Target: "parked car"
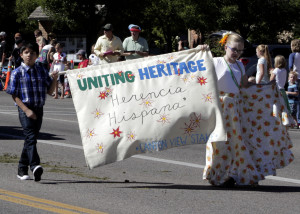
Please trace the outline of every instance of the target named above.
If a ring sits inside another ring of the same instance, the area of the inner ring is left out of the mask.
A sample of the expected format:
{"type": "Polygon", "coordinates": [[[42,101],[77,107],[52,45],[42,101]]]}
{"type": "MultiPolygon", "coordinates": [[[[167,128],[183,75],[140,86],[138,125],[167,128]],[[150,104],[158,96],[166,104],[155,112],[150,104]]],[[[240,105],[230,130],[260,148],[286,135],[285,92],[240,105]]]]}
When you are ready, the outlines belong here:
{"type": "MultiPolygon", "coordinates": [[[[256,49],[257,45],[252,45],[252,48],[248,48],[248,49],[244,51],[240,58],[240,61],[244,64],[247,76],[255,76],[256,74],[256,70],[258,59],[258,58],[256,54],[256,49]]],[[[288,72],[288,59],[291,52],[291,50],[290,45],[272,44],[268,44],[268,46],[272,62],[273,67],[274,65],[274,58],[278,55],[283,55],[285,58],[287,62],[286,68],[288,72]]]]}

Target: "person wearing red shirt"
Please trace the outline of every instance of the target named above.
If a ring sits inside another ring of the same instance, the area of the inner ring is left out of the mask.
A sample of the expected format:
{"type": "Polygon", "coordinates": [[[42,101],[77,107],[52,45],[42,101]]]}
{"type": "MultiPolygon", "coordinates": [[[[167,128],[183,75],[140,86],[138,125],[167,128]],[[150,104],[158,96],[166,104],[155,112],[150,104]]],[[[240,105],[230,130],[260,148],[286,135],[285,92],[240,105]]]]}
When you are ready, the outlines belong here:
{"type": "Polygon", "coordinates": [[[76,54],[81,61],[78,65],[78,68],[84,68],[88,66],[89,61],[86,57],[86,53],[85,50],[81,50],[83,49],[79,50],[76,54]]]}

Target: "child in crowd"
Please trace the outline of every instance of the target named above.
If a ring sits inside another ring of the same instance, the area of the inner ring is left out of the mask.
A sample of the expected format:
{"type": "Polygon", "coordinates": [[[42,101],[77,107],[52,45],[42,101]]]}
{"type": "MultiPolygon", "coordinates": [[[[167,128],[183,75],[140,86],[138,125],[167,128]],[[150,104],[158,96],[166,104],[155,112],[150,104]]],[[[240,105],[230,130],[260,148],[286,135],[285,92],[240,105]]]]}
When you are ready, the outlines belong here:
{"type": "MultiPolygon", "coordinates": [[[[63,48],[62,44],[58,43],[55,46],[56,53],[53,56],[53,70],[59,72],[64,71],[65,67],[65,65],[67,62],[67,55],[63,52],[63,48]]],[[[60,98],[63,99],[64,97],[64,75],[60,75],[58,79],[61,85],[61,94],[60,98]]],[[[58,82],[56,82],[55,93],[54,97],[52,98],[57,99],[58,97],[58,82]]]]}
{"type": "Polygon", "coordinates": [[[36,62],[40,63],[48,69],[50,68],[50,57],[51,53],[55,52],[55,47],[56,43],[57,43],[55,39],[52,39],[49,44],[45,45],[42,49],[40,53],[38,58],[37,58],[36,62]]]}
{"type": "Polygon", "coordinates": [[[260,44],[256,49],[256,53],[258,58],[256,78],[256,82],[257,84],[262,83],[268,83],[269,81],[269,70],[271,69],[272,65],[271,59],[268,47],[267,45],[260,44]]]}
{"type": "MultiPolygon", "coordinates": [[[[289,56],[289,70],[297,72],[298,76],[297,81],[298,88],[299,90],[300,82],[300,39],[295,39],[291,41],[291,49],[292,53],[289,56]]],[[[297,121],[299,125],[300,123],[300,104],[298,104],[297,107],[297,121]]],[[[298,98],[300,101],[300,94],[299,92],[298,98]]]]}
{"type": "Polygon", "coordinates": [[[271,74],[270,81],[275,80],[276,80],[276,84],[280,91],[284,99],[288,109],[291,113],[290,108],[287,95],[286,94],[285,89],[284,87],[286,82],[287,76],[287,72],[285,68],[286,66],[286,61],[283,55],[276,55],[274,62],[275,60],[274,65],[275,69],[271,71],[271,74]]]}
{"type": "Polygon", "coordinates": [[[43,108],[46,98],[46,93],[52,94],[55,86],[55,81],[58,77],[57,72],[53,72],[50,77],[47,69],[39,64],[34,64],[39,52],[37,45],[36,47],[30,44],[27,44],[20,49],[20,54],[24,62],[16,69],[12,72],[6,92],[12,95],[12,97],[18,107],[19,117],[25,137],[24,145],[19,162],[17,177],[21,180],[26,180],[30,179],[28,172],[28,166],[33,173],[34,181],[40,181],[43,169],[40,165],[40,158],[38,154],[36,145],[37,143],[37,139],[42,122],[43,116],[43,108]]]}
{"type": "Polygon", "coordinates": [[[89,61],[86,57],[86,53],[85,51],[81,49],[82,50],[79,50],[76,54],[81,61],[78,65],[78,68],[84,68],[88,66],[89,61]]]}
{"type": "MultiPolygon", "coordinates": [[[[64,87],[65,85],[65,96],[63,97],[67,98],[71,98],[71,93],[69,84],[67,76],[67,74],[65,74],[65,80],[64,85],[65,83],[64,87]]],[[[69,61],[68,61],[65,67],[65,71],[71,70],[72,68],[72,63],[69,61]]]]}
{"type": "Polygon", "coordinates": [[[38,43],[39,49],[39,53],[41,52],[42,48],[46,45],[46,41],[44,37],[42,35],[42,31],[38,29],[34,31],[34,33],[36,40],[37,45],[38,43]]]}
{"type": "Polygon", "coordinates": [[[288,91],[286,91],[286,93],[288,97],[288,101],[290,106],[291,112],[291,114],[295,121],[295,123],[297,126],[297,128],[299,128],[299,124],[297,122],[297,111],[299,103],[299,93],[297,85],[298,73],[294,71],[291,71],[289,74],[288,81],[289,85],[288,86],[288,91]]]}
{"type": "Polygon", "coordinates": [[[98,65],[100,61],[100,59],[94,52],[94,48],[95,44],[93,44],[91,48],[91,55],[89,57],[89,66],[91,66],[98,65]]]}

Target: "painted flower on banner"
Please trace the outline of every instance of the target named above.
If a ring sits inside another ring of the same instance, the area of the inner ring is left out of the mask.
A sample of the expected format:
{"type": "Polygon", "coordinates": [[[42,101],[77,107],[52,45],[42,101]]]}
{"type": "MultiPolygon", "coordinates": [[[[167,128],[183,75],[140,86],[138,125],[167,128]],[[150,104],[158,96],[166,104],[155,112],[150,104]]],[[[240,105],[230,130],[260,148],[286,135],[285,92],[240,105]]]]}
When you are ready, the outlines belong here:
{"type": "Polygon", "coordinates": [[[158,59],[157,64],[164,64],[167,63],[163,60],[159,60],[158,59]]]}
{"type": "Polygon", "coordinates": [[[95,108],[97,109],[93,112],[91,113],[95,116],[93,117],[98,119],[103,115],[105,114],[101,112],[100,109],[95,108]]]}
{"type": "Polygon", "coordinates": [[[107,94],[105,90],[104,92],[100,92],[99,98],[102,100],[102,99],[106,99],[107,98],[107,94]]]}
{"type": "Polygon", "coordinates": [[[173,54],[172,56],[169,56],[166,58],[170,61],[174,59],[174,58],[173,54]]]}
{"type": "Polygon", "coordinates": [[[134,74],[130,73],[128,75],[129,80],[130,79],[134,78],[134,74]]]}
{"type": "Polygon", "coordinates": [[[162,123],[162,125],[167,124],[165,123],[170,123],[170,119],[167,114],[162,114],[161,116],[160,114],[160,119],[156,121],[162,123]]]}
{"type": "Polygon", "coordinates": [[[151,100],[149,99],[151,98],[145,98],[147,99],[143,99],[142,103],[139,105],[142,105],[147,108],[152,106],[152,103],[155,101],[151,100]]]}
{"type": "Polygon", "coordinates": [[[207,78],[201,77],[199,77],[197,78],[198,82],[201,86],[206,84],[207,82],[206,83],[207,78]]]}
{"type": "Polygon", "coordinates": [[[196,75],[192,73],[191,75],[190,73],[190,79],[193,80],[197,77],[196,75]]]}
{"type": "Polygon", "coordinates": [[[120,71],[118,72],[119,76],[122,76],[123,71],[120,71]]]}
{"type": "Polygon", "coordinates": [[[202,94],[203,96],[202,100],[203,99],[205,99],[205,102],[211,102],[211,104],[213,99],[214,99],[212,96],[212,92],[207,94],[202,94]]]}
{"type": "Polygon", "coordinates": [[[185,127],[183,128],[184,130],[184,134],[188,134],[189,135],[194,131],[194,127],[192,123],[188,124],[185,123],[185,127]]]}
{"type": "Polygon", "coordinates": [[[108,96],[112,94],[113,89],[110,87],[105,87],[106,96],[108,97],[108,96]]]}
{"type": "Polygon", "coordinates": [[[127,139],[131,142],[133,142],[136,138],[136,136],[134,132],[132,131],[131,133],[130,131],[127,135],[127,139]]]}
{"type": "Polygon", "coordinates": [[[189,79],[187,75],[186,77],[182,77],[181,80],[183,80],[184,83],[188,83],[189,81],[189,79]]]}
{"type": "Polygon", "coordinates": [[[85,76],[83,74],[79,73],[78,75],[77,73],[77,78],[80,79],[81,79],[85,76]]]}
{"type": "Polygon", "coordinates": [[[104,148],[103,143],[99,144],[98,142],[96,147],[97,149],[98,154],[99,153],[103,153],[104,148]]]}
{"type": "Polygon", "coordinates": [[[94,138],[92,137],[96,136],[94,129],[90,129],[92,130],[88,129],[86,135],[87,138],[94,138]]]}
{"type": "Polygon", "coordinates": [[[195,112],[193,116],[191,116],[191,122],[196,129],[196,127],[200,128],[200,121],[202,120],[201,116],[201,112],[198,116],[195,112]]]}
{"type": "Polygon", "coordinates": [[[109,134],[115,135],[114,136],[114,138],[119,137],[120,137],[121,132],[122,133],[119,129],[121,127],[116,128],[118,129],[113,129],[113,132],[109,134]]]}

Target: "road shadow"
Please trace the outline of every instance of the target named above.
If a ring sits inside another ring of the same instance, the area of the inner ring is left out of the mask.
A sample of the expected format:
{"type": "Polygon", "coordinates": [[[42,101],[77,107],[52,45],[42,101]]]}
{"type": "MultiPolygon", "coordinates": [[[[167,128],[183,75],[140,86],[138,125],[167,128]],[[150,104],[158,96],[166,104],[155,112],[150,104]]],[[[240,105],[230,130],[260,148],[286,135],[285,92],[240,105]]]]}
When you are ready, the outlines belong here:
{"type": "Polygon", "coordinates": [[[121,181],[95,181],[77,180],[62,180],[46,179],[42,179],[41,184],[134,184],[151,185],[170,185],[173,183],[164,183],[146,182],[140,182],[124,180],[123,182],[121,181]]]}
{"type": "MultiPolygon", "coordinates": [[[[18,139],[23,140],[24,138],[23,134],[23,130],[21,127],[13,126],[0,126],[0,140],[13,140],[18,139]]],[[[65,140],[65,138],[60,137],[56,135],[50,133],[40,132],[38,138],[38,140],[65,140]]]]}
{"type": "Polygon", "coordinates": [[[228,188],[222,187],[218,187],[210,185],[185,185],[168,183],[148,182],[141,182],[131,181],[125,180],[124,182],[120,181],[97,181],[75,180],[60,180],[48,179],[44,179],[39,183],[44,184],[51,184],[55,185],[60,184],[122,184],[127,186],[117,187],[113,188],[120,188],[143,189],[152,189],[175,190],[200,190],[217,191],[215,190],[222,191],[242,191],[261,192],[284,193],[300,192],[300,186],[272,186],[260,185],[256,187],[252,187],[248,186],[228,188]]]}
{"type": "Polygon", "coordinates": [[[188,185],[172,184],[174,185],[169,185],[149,186],[138,186],[122,187],[125,188],[132,188],[141,189],[145,188],[152,189],[162,189],[169,190],[167,189],[188,190],[210,190],[229,191],[227,190],[234,191],[243,191],[266,192],[279,193],[290,192],[288,193],[296,192],[300,192],[300,186],[268,186],[260,185],[256,187],[247,186],[237,187],[228,188],[209,185],[188,185]]]}

